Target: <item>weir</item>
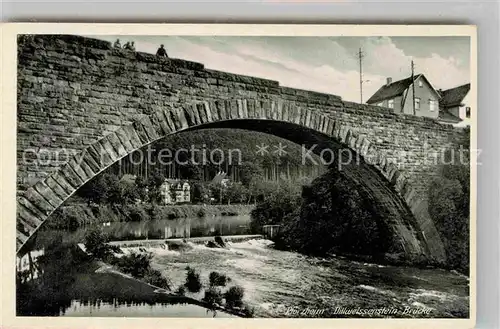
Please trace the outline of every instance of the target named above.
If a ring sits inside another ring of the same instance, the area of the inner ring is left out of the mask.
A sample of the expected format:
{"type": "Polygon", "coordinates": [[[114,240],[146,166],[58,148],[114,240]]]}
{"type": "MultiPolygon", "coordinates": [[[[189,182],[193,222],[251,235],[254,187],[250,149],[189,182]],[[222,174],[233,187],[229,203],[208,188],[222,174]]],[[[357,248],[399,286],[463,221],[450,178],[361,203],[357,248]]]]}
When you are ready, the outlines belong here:
{"type": "MultiPolygon", "coordinates": [[[[185,243],[190,242],[196,244],[203,244],[210,241],[214,241],[215,236],[207,236],[203,237],[183,238],[158,239],[150,240],[140,240],[118,241],[111,241],[107,244],[124,248],[139,247],[156,247],[167,246],[171,243],[185,243]]],[[[231,242],[235,243],[255,239],[261,239],[265,236],[257,234],[258,235],[234,235],[220,236],[226,242],[231,242]]]]}

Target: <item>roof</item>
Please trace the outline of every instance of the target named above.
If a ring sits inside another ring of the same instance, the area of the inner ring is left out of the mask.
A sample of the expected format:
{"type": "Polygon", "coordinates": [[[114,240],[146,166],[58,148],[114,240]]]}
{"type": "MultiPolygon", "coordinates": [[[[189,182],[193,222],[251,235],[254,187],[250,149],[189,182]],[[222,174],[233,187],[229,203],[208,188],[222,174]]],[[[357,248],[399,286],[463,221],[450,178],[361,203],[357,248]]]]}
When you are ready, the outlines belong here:
{"type": "Polygon", "coordinates": [[[189,186],[189,182],[185,180],[175,179],[166,179],[165,178],[164,183],[168,183],[169,185],[182,184],[180,185],[188,184],[189,186]]]}
{"type": "MultiPolygon", "coordinates": [[[[389,98],[393,98],[397,96],[402,95],[405,90],[412,84],[412,78],[408,76],[408,78],[390,83],[389,85],[386,84],[379,88],[375,94],[370,97],[367,101],[368,104],[376,103],[389,98]]],[[[414,77],[415,80],[421,75],[419,74],[414,77]]]]}
{"type": "Polygon", "coordinates": [[[468,93],[470,89],[470,83],[463,85],[443,91],[441,91],[441,95],[442,97],[440,101],[440,105],[445,108],[449,107],[460,106],[460,105],[465,97],[468,93]]]}
{"type": "Polygon", "coordinates": [[[121,177],[120,181],[133,184],[136,180],[136,176],[135,175],[127,174],[126,174],[121,177]]]}
{"type": "MultiPolygon", "coordinates": [[[[371,104],[375,103],[398,96],[403,94],[405,90],[412,85],[412,77],[410,77],[390,83],[391,84],[386,84],[379,88],[379,90],[365,103],[371,104]]],[[[426,82],[436,94],[440,98],[440,93],[435,89],[426,77],[422,74],[418,74],[413,77],[415,81],[420,78],[423,78],[426,82]]]]}
{"type": "Polygon", "coordinates": [[[462,121],[460,118],[452,114],[448,111],[444,109],[443,109],[439,111],[438,120],[449,123],[458,123],[462,121]]]}

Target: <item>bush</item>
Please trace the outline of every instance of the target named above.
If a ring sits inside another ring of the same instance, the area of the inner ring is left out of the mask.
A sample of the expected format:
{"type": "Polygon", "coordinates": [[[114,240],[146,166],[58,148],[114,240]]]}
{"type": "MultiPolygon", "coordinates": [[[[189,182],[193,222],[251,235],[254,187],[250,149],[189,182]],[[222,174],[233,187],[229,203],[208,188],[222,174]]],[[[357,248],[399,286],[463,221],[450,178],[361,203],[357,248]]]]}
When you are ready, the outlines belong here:
{"type": "Polygon", "coordinates": [[[160,271],[153,269],[149,269],[145,274],[143,278],[144,281],[149,284],[165,289],[170,290],[171,286],[171,283],[169,279],[164,277],[161,273],[160,271]]]}
{"type": "Polygon", "coordinates": [[[179,286],[176,292],[177,295],[184,296],[186,291],[184,285],[180,285],[182,286],[179,286]]]}
{"type": "Polygon", "coordinates": [[[209,278],[210,286],[226,286],[227,283],[230,282],[230,278],[223,274],[214,271],[210,273],[209,278]]]}
{"type": "Polygon", "coordinates": [[[239,308],[243,306],[243,301],[244,291],[243,287],[239,286],[232,286],[225,292],[224,296],[226,303],[226,307],[231,308],[239,307],[237,308],[239,308]]]}
{"type": "Polygon", "coordinates": [[[253,317],[255,313],[255,309],[246,305],[243,309],[242,312],[246,317],[253,317]]]}
{"type": "Polygon", "coordinates": [[[200,291],[202,287],[202,282],[201,284],[200,276],[193,268],[187,267],[187,274],[186,279],[185,286],[188,290],[189,291],[195,293],[200,291]]]}
{"type": "Polygon", "coordinates": [[[94,257],[98,259],[102,259],[106,258],[112,254],[112,249],[107,243],[108,238],[102,231],[100,228],[94,228],[89,231],[85,236],[84,240],[84,244],[87,252],[89,252],[94,257]]]}
{"type": "Polygon", "coordinates": [[[116,259],[114,263],[122,272],[129,274],[136,278],[143,278],[151,271],[151,267],[150,263],[152,255],[148,253],[131,253],[130,255],[126,255],[116,259]]]}
{"type": "Polygon", "coordinates": [[[145,209],[141,206],[132,205],[127,207],[128,213],[128,220],[131,221],[142,221],[146,220],[150,218],[147,213],[145,209]]]}
{"type": "Polygon", "coordinates": [[[222,295],[221,291],[214,287],[211,287],[205,291],[205,294],[202,300],[207,303],[213,308],[213,307],[222,305],[223,296],[222,295]]]}

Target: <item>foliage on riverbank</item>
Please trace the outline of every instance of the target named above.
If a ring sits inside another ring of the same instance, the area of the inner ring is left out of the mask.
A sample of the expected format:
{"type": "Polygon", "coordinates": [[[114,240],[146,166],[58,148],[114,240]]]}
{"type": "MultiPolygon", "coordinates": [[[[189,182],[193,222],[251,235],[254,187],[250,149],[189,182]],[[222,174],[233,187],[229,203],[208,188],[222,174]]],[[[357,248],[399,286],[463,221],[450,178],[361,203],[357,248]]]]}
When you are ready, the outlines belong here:
{"type": "MultiPolygon", "coordinates": [[[[58,316],[62,314],[70,307],[73,300],[77,299],[85,303],[108,303],[115,304],[145,303],[152,305],[159,303],[175,304],[182,303],[187,303],[201,306],[214,311],[220,310],[238,316],[249,317],[253,316],[253,310],[242,303],[243,293],[233,298],[240,307],[231,306],[233,302],[229,301],[226,307],[218,297],[225,298],[221,293],[212,295],[215,299],[210,299],[210,290],[219,292],[222,281],[229,282],[229,278],[219,272],[210,276],[211,280],[217,276],[217,282],[213,282],[207,290],[206,298],[200,300],[185,295],[184,285],[173,294],[159,294],[155,292],[156,286],[170,291],[171,283],[159,270],[152,268],[151,261],[152,255],[148,253],[134,253],[118,257],[113,254],[121,251],[106,245],[107,237],[101,232],[95,230],[88,233],[84,244],[89,255],[75,245],[62,243],[62,236],[54,236],[54,242],[45,248],[45,253],[39,257],[36,267],[38,271],[38,278],[27,280],[30,274],[18,272],[16,286],[17,291],[16,300],[17,315],[24,316],[58,316]],[[111,265],[116,269],[108,272],[99,270],[107,263],[111,265]],[[119,273],[129,274],[129,278],[119,273]]],[[[195,276],[195,282],[198,286],[198,291],[203,288],[199,275],[195,276]]],[[[197,271],[193,269],[188,272],[188,277],[197,271]]]]}
{"type": "MultiPolygon", "coordinates": [[[[284,185],[268,198],[259,202],[251,213],[252,219],[251,227],[254,233],[260,233],[263,225],[280,225],[279,234],[273,238],[276,248],[296,251],[306,254],[324,256],[333,253],[363,259],[374,261],[404,263],[399,255],[403,254],[391,240],[393,236],[384,221],[384,210],[370,200],[369,193],[361,184],[350,181],[340,172],[330,169],[327,173],[316,179],[309,185],[305,185],[299,195],[297,188],[284,185]]],[[[447,256],[446,267],[468,274],[469,264],[469,221],[470,183],[468,154],[465,154],[466,159],[460,159],[464,154],[456,152],[449,152],[445,163],[440,170],[440,174],[432,183],[429,190],[429,211],[442,238],[447,256]]],[[[417,264],[426,265],[423,260],[417,264]]],[[[468,150],[468,145],[464,145],[464,149],[468,150]]]]}
{"type": "Polygon", "coordinates": [[[307,254],[322,256],[332,253],[346,253],[376,255],[387,252],[390,245],[388,230],[381,218],[381,212],[369,200],[364,190],[346,179],[341,172],[329,170],[328,173],[314,180],[311,185],[303,186],[301,195],[285,186],[271,198],[262,203],[258,204],[252,212],[253,227],[270,224],[280,225],[280,233],[274,238],[277,248],[292,250],[307,254]]]}
{"type": "Polygon", "coordinates": [[[187,271],[185,284],[179,287],[178,291],[184,295],[185,291],[184,288],[191,293],[198,293],[203,290],[204,295],[202,301],[208,304],[208,307],[214,310],[220,308],[234,312],[241,316],[252,317],[255,311],[243,302],[244,294],[244,288],[238,285],[232,286],[224,292],[222,290],[232,279],[221,273],[215,272],[211,272],[209,276],[209,287],[204,287],[201,280],[200,275],[194,268],[188,266],[186,269],[187,271]]]}
{"type": "Polygon", "coordinates": [[[261,233],[260,228],[265,225],[278,225],[282,223],[286,217],[298,209],[301,204],[301,192],[302,186],[297,184],[291,184],[283,181],[277,188],[264,199],[260,201],[252,211],[251,214],[252,220],[250,224],[251,230],[255,233],[261,233]]]}
{"type": "Polygon", "coordinates": [[[440,169],[440,175],[432,183],[429,189],[429,211],[439,232],[444,245],[447,256],[447,265],[451,268],[455,269],[467,275],[469,274],[469,258],[470,253],[469,249],[470,229],[470,173],[469,164],[470,158],[468,141],[465,141],[462,152],[451,151],[446,154],[445,163],[440,169]]]}
{"type": "Polygon", "coordinates": [[[58,208],[47,222],[47,228],[56,229],[76,230],[80,226],[90,225],[98,223],[113,222],[146,221],[155,220],[185,218],[221,216],[228,216],[245,215],[250,213],[254,206],[237,204],[229,205],[181,205],[163,206],[148,204],[135,204],[119,206],[102,205],[72,204],[58,208]]]}
{"type": "Polygon", "coordinates": [[[87,252],[96,260],[102,260],[114,266],[120,271],[142,281],[160,288],[170,290],[171,286],[170,279],[163,276],[161,272],[151,267],[152,253],[133,253],[119,257],[115,256],[115,253],[120,253],[121,251],[119,247],[107,244],[109,239],[100,229],[96,228],[86,233],[84,245],[87,252]]]}
{"type": "Polygon", "coordinates": [[[88,256],[80,249],[74,245],[62,244],[57,241],[44,251],[44,258],[38,258],[43,261],[37,265],[42,272],[37,279],[26,281],[23,275],[18,274],[16,285],[16,315],[21,316],[58,316],[64,314],[71,306],[72,301],[77,300],[84,305],[94,305],[107,304],[116,307],[120,305],[142,304],[153,305],[157,304],[182,305],[190,304],[207,309],[209,305],[195,299],[181,295],[156,293],[154,287],[146,284],[144,282],[157,286],[162,286],[157,283],[149,282],[146,275],[141,279],[130,278],[115,272],[95,272],[99,267],[98,261],[88,256]]]}

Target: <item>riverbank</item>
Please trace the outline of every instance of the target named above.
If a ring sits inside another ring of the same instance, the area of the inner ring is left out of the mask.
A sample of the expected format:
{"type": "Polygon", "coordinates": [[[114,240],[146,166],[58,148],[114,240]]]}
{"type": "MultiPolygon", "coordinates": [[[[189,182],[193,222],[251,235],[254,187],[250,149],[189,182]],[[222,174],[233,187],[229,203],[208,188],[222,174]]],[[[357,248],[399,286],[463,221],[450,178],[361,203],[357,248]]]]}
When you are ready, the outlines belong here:
{"type": "Polygon", "coordinates": [[[112,222],[126,222],[149,221],[169,219],[204,217],[249,215],[255,205],[240,204],[222,205],[188,204],[182,205],[170,205],[166,206],[150,204],[110,205],[90,205],[83,204],[71,204],[60,208],[51,216],[47,222],[48,228],[57,229],[66,229],[73,230],[79,227],[89,225],[112,222]]]}
{"type": "MultiPolygon", "coordinates": [[[[160,289],[122,272],[119,264],[111,266],[96,262],[81,269],[68,270],[75,267],[69,256],[46,263],[58,273],[76,273],[76,280],[65,287],[47,291],[46,287],[31,294],[36,299],[25,306],[25,310],[39,310],[44,308],[60,315],[70,316],[191,317],[213,317],[203,300],[206,290],[193,293],[186,291],[180,296],[177,288],[185,285],[187,266],[196,270],[203,288],[210,287],[210,274],[215,271],[231,278],[230,285],[243,287],[245,294],[243,300],[254,317],[316,317],[335,318],[340,317],[463,318],[468,316],[469,294],[468,278],[457,273],[438,269],[421,269],[404,266],[391,266],[355,261],[333,256],[325,258],[306,256],[293,252],[274,249],[271,241],[262,239],[248,239],[240,242],[232,241],[227,248],[211,248],[203,244],[189,243],[189,248],[164,248],[153,246],[123,248],[123,257],[132,253],[152,253],[151,268],[168,278],[170,290],[160,289]],[[391,309],[391,314],[356,314],[349,311],[359,309],[391,309]]],[[[216,317],[232,316],[219,308],[216,317]]]]}
{"type": "MultiPolygon", "coordinates": [[[[193,310],[194,306],[203,307],[206,312],[210,310],[217,315],[222,316],[216,312],[223,312],[222,317],[234,316],[239,317],[248,317],[249,315],[244,314],[238,310],[230,309],[216,305],[210,305],[206,302],[189,296],[180,295],[159,287],[150,284],[119,271],[109,264],[102,262],[97,262],[99,267],[95,270],[94,274],[100,274],[105,280],[112,279],[114,283],[112,284],[122,287],[117,289],[124,290],[128,293],[125,299],[130,298],[139,303],[145,300],[147,304],[171,304],[169,305],[181,304],[188,305],[193,310]]],[[[101,283],[100,286],[106,286],[101,283]]]]}
{"type": "Polygon", "coordinates": [[[244,317],[240,312],[233,310],[227,310],[221,307],[210,307],[207,303],[188,296],[179,295],[149,284],[118,271],[108,264],[98,261],[92,261],[86,265],[86,270],[82,271],[74,276],[71,285],[65,289],[64,298],[57,298],[53,300],[50,295],[40,296],[35,289],[32,293],[18,296],[18,315],[27,316],[133,316],[128,313],[133,312],[137,315],[147,316],[174,317],[180,314],[187,314],[191,317],[244,317]],[[152,314],[154,306],[157,314],[152,314]]]}
{"type": "Polygon", "coordinates": [[[150,266],[150,255],[137,257],[121,251],[115,254],[109,249],[107,253],[101,248],[94,249],[89,253],[83,245],[57,244],[50,247],[46,252],[49,262],[41,261],[38,275],[30,279],[26,276],[19,276],[17,283],[17,314],[23,316],[133,316],[133,314],[140,316],[237,317],[251,317],[250,309],[236,308],[208,300],[197,293],[193,294],[189,289],[175,289],[171,284],[167,274],[150,266]],[[56,261],[62,254],[65,256],[60,265],[56,261]]]}
{"type": "Polygon", "coordinates": [[[154,253],[151,266],[168,274],[173,286],[178,286],[184,282],[186,264],[196,269],[202,278],[208,276],[210,272],[217,271],[229,276],[234,284],[242,286],[245,291],[244,302],[255,310],[254,317],[277,317],[370,318],[464,318],[469,316],[469,293],[468,278],[457,273],[439,269],[423,269],[405,266],[384,265],[350,260],[339,257],[312,257],[293,252],[274,249],[270,240],[254,239],[230,244],[230,248],[210,248],[201,244],[192,244],[192,248],[174,251],[151,248],[145,251],[154,253]],[[383,309],[391,309],[389,314],[368,313],[364,314],[349,313],[354,310],[383,309]]]}

